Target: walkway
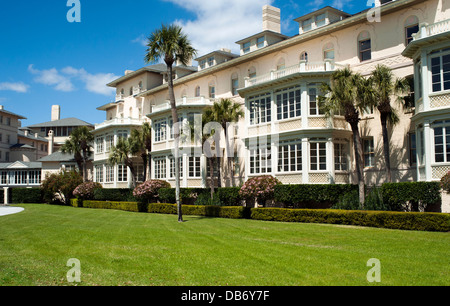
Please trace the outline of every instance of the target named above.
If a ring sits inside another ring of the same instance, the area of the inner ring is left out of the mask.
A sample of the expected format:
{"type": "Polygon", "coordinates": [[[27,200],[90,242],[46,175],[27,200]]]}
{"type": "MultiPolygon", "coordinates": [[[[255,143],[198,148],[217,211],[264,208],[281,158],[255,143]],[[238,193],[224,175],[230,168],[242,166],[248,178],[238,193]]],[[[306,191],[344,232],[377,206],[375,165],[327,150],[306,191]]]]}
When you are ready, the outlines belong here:
{"type": "Polygon", "coordinates": [[[3,216],[19,213],[25,210],[24,209],[24,208],[17,207],[1,206],[0,207],[0,217],[3,216]]]}

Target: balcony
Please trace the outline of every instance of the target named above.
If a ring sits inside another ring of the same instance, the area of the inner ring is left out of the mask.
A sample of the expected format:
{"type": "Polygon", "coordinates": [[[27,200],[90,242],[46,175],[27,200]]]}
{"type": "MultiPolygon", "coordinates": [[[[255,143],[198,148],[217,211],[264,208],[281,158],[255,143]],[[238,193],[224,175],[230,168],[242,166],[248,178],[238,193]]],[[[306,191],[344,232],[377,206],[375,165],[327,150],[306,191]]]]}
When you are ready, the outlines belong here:
{"type": "MultiPolygon", "coordinates": [[[[202,97],[198,97],[190,98],[184,97],[184,98],[177,100],[176,99],[176,104],[177,108],[180,107],[186,106],[187,107],[200,107],[211,106],[215,103],[215,99],[209,99],[202,97]]],[[[163,103],[158,105],[152,106],[152,112],[149,116],[167,111],[172,109],[171,108],[170,101],[166,101],[163,103]]]]}
{"type": "Polygon", "coordinates": [[[133,125],[138,126],[142,125],[144,121],[136,119],[128,118],[114,118],[116,119],[109,120],[102,123],[98,124],[95,125],[95,130],[98,130],[106,128],[112,126],[129,126],[133,125]]]}
{"type": "Polygon", "coordinates": [[[263,84],[282,79],[299,74],[306,74],[317,73],[332,72],[339,68],[343,68],[343,65],[337,64],[330,60],[326,60],[322,62],[310,62],[302,61],[298,64],[282,69],[278,70],[274,70],[267,74],[266,74],[252,78],[245,78],[245,88],[263,84]]]}
{"type": "Polygon", "coordinates": [[[404,56],[413,59],[418,51],[422,48],[434,43],[439,43],[450,39],[450,19],[440,21],[430,25],[427,23],[421,23],[419,26],[419,31],[412,35],[413,39],[408,45],[402,54],[404,56]]]}

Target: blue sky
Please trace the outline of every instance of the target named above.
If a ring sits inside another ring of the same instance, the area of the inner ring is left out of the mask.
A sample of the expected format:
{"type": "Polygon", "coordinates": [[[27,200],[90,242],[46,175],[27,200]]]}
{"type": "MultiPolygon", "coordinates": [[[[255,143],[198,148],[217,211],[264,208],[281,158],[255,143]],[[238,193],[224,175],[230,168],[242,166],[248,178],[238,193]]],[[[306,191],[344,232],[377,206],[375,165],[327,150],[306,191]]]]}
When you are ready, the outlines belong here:
{"type": "Polygon", "coordinates": [[[135,70],[147,65],[143,60],[145,52],[144,42],[146,37],[163,23],[178,22],[189,36],[200,55],[224,47],[237,51],[236,41],[261,31],[262,23],[262,5],[270,4],[280,8],[282,15],[282,33],[291,36],[297,34],[296,24],[293,19],[328,5],[341,9],[349,13],[356,13],[368,8],[365,1],[335,0],[141,0],[120,1],[100,0],[81,0],[81,23],[69,23],[67,19],[67,0],[22,0],[8,1],[4,0],[0,12],[1,43],[0,48],[0,103],[5,109],[27,117],[23,122],[23,126],[50,121],[51,104],[61,105],[61,118],[74,117],[93,123],[102,123],[105,119],[105,114],[95,108],[114,100],[114,90],[106,87],[106,83],[122,75],[126,69],[135,70]]]}

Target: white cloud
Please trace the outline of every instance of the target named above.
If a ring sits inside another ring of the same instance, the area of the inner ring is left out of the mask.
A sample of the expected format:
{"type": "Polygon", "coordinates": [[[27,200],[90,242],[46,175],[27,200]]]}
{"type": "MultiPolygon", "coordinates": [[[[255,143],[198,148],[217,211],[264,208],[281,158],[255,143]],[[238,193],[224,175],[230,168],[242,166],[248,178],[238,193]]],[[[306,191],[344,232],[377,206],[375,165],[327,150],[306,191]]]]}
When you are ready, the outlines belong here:
{"type": "Polygon", "coordinates": [[[2,82],[4,83],[0,83],[0,91],[14,91],[20,93],[26,93],[28,90],[29,86],[25,84],[22,82],[11,83],[9,82],[2,82]]]}
{"type": "Polygon", "coordinates": [[[235,42],[239,40],[262,31],[262,6],[273,3],[273,0],[251,0],[253,1],[234,0],[164,0],[178,5],[188,11],[193,12],[197,17],[193,20],[183,20],[181,19],[174,21],[183,27],[183,31],[187,34],[193,45],[199,51],[197,55],[203,55],[209,52],[219,49],[223,47],[231,49],[233,52],[238,53],[239,49],[235,42]]]}
{"type": "Polygon", "coordinates": [[[62,75],[54,68],[46,70],[39,70],[34,68],[32,64],[28,68],[29,72],[36,75],[34,81],[38,83],[46,85],[53,86],[55,90],[66,92],[74,91],[74,87],[70,79],[62,75]]]}
{"type": "Polygon", "coordinates": [[[46,85],[53,86],[55,90],[68,92],[76,90],[73,84],[73,80],[81,81],[84,85],[86,90],[93,93],[104,95],[110,95],[114,93],[115,89],[106,86],[106,84],[119,77],[111,73],[102,73],[92,74],[87,72],[84,68],[78,69],[69,66],[64,68],[59,71],[55,68],[44,70],[36,70],[31,64],[28,69],[31,73],[37,75],[35,79],[36,82],[46,85]]]}
{"type": "Polygon", "coordinates": [[[351,0],[334,0],[332,4],[332,6],[340,10],[343,10],[345,6],[352,6],[351,4],[351,0]]]}
{"type": "Polygon", "coordinates": [[[147,39],[144,34],[141,34],[141,35],[131,41],[133,43],[137,43],[145,47],[147,47],[147,39]]]}

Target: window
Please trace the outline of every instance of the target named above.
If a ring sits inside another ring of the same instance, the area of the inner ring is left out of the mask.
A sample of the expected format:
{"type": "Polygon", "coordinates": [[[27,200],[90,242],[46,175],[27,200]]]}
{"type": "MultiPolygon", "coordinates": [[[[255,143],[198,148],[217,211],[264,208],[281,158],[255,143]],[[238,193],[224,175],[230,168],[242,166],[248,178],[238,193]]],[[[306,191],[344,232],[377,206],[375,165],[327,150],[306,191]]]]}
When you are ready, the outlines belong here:
{"type": "Polygon", "coordinates": [[[409,149],[410,165],[412,166],[416,164],[417,164],[417,151],[416,138],[416,134],[414,133],[410,133],[409,136],[409,149]]]}
{"type": "Polygon", "coordinates": [[[129,91],[129,95],[132,96],[133,94],[133,87],[130,87],[129,91]]]}
{"type": "Polygon", "coordinates": [[[114,166],[107,165],[106,168],[106,178],[105,182],[107,183],[111,183],[114,182],[114,166]]]}
{"type": "Polygon", "coordinates": [[[375,158],[374,145],[374,141],[373,137],[371,138],[367,138],[363,139],[363,159],[364,167],[366,168],[375,166],[375,158]]]}
{"type": "Polygon", "coordinates": [[[249,98],[250,123],[252,125],[263,123],[271,122],[271,102],[270,93],[261,95],[255,96],[249,98]]]}
{"type": "Polygon", "coordinates": [[[144,171],[144,166],[143,164],[139,164],[137,165],[136,166],[136,171],[137,181],[140,182],[145,182],[144,171]]]}
{"type": "Polygon", "coordinates": [[[308,53],[305,51],[301,53],[300,58],[301,61],[306,61],[307,63],[308,59],[308,53]]]}
{"type": "Polygon", "coordinates": [[[112,135],[107,135],[106,137],[106,141],[105,152],[110,152],[112,147],[114,147],[114,136],[112,135]]]}
{"type": "MultiPolygon", "coordinates": [[[[173,124],[173,120],[172,117],[169,117],[169,127],[166,128],[169,128],[170,126],[170,132],[169,139],[171,140],[175,138],[175,128],[173,124]]],[[[179,124],[178,126],[180,137],[183,133],[184,127],[184,118],[182,114],[178,115],[178,120],[179,124]]]]}
{"type": "Polygon", "coordinates": [[[118,182],[127,182],[128,180],[128,173],[127,166],[123,165],[118,165],[118,182]]]}
{"type": "Polygon", "coordinates": [[[10,144],[11,144],[11,135],[7,135],[7,142],[5,143],[10,144]]]}
{"type": "Polygon", "coordinates": [[[250,67],[248,71],[248,77],[251,78],[255,78],[256,76],[256,68],[254,67],[250,67]]]}
{"type": "Polygon", "coordinates": [[[334,149],[335,167],[335,171],[347,171],[349,170],[348,163],[348,145],[344,143],[335,143],[334,145],[334,149]]]}
{"type": "Polygon", "coordinates": [[[214,66],[215,58],[213,57],[209,57],[208,60],[208,66],[210,67],[214,66]]]}
{"type": "Polygon", "coordinates": [[[5,161],[8,162],[10,161],[10,152],[5,152],[5,161]]]}
{"type": "Polygon", "coordinates": [[[209,97],[210,99],[214,99],[215,97],[215,86],[216,85],[213,84],[209,85],[209,97]]]}
{"type": "Polygon", "coordinates": [[[437,92],[445,90],[450,90],[450,52],[448,49],[442,51],[434,52],[438,55],[434,55],[431,58],[432,87],[432,92],[437,92]]]}
{"type": "Polygon", "coordinates": [[[6,119],[6,124],[7,126],[11,126],[11,119],[12,118],[8,117],[6,119]]]}
{"type": "Polygon", "coordinates": [[[280,142],[278,149],[278,172],[287,172],[302,171],[302,144],[301,140],[297,140],[293,141],[280,142]]]}
{"type": "Polygon", "coordinates": [[[324,115],[325,113],[323,109],[320,106],[318,102],[318,97],[317,88],[309,88],[309,93],[308,91],[309,96],[310,114],[311,116],[320,115],[324,115]]]}
{"type": "Polygon", "coordinates": [[[326,21],[326,17],[325,13],[321,14],[316,16],[316,22],[315,20],[316,26],[316,27],[320,27],[325,25],[326,21]]]}
{"type": "Polygon", "coordinates": [[[437,121],[433,123],[434,135],[434,142],[435,162],[437,163],[450,162],[450,121],[437,121]]]}
{"type": "Polygon", "coordinates": [[[271,149],[270,142],[262,143],[258,145],[250,145],[250,174],[263,174],[272,172],[271,161],[271,149]]]}
{"type": "Polygon", "coordinates": [[[276,91],[277,113],[277,119],[279,120],[291,118],[300,117],[301,115],[301,90],[300,86],[295,86],[297,87],[293,87],[281,90],[276,91]]]}
{"type": "Polygon", "coordinates": [[[120,130],[118,131],[117,132],[117,136],[118,140],[122,138],[127,139],[128,137],[128,131],[124,130],[120,130]]]}
{"type": "Polygon", "coordinates": [[[201,60],[199,64],[200,64],[200,68],[203,69],[207,68],[206,67],[206,59],[202,60],[201,60]]]}
{"type": "Polygon", "coordinates": [[[323,170],[327,170],[326,159],[326,143],[324,139],[311,139],[310,146],[310,170],[312,171],[323,170]]]}
{"type": "Polygon", "coordinates": [[[239,81],[238,77],[234,75],[233,76],[231,82],[231,89],[232,93],[234,96],[238,95],[239,81]]]}
{"type": "Polygon", "coordinates": [[[265,45],[265,37],[263,36],[258,38],[257,39],[257,47],[260,48],[264,47],[265,45]]]}
{"type": "MultiPolygon", "coordinates": [[[[171,155],[170,157],[169,155],[170,167],[170,178],[175,178],[175,159],[173,155],[171,155]]],[[[183,178],[183,159],[184,158],[180,157],[179,158],[180,174],[180,178],[183,178]]]]}
{"type": "Polygon", "coordinates": [[[251,46],[250,42],[246,42],[248,43],[244,43],[243,46],[243,51],[245,55],[247,53],[250,52],[250,44],[251,46]]]}
{"type": "Polygon", "coordinates": [[[334,51],[334,45],[331,43],[329,43],[324,47],[323,52],[323,57],[325,61],[327,59],[334,60],[335,56],[334,51]]]}
{"type": "Polygon", "coordinates": [[[166,138],[167,130],[167,123],[166,119],[162,119],[154,122],[155,138],[155,142],[159,142],[164,141],[168,138],[166,138]]]}
{"type": "Polygon", "coordinates": [[[304,32],[308,31],[312,29],[312,18],[311,18],[309,19],[308,19],[302,22],[302,26],[303,32],[304,32]]]}
{"type": "Polygon", "coordinates": [[[95,166],[95,174],[96,182],[101,183],[103,183],[104,179],[103,174],[103,165],[99,165],[101,166],[95,166]]]}
{"type": "Polygon", "coordinates": [[[415,16],[412,16],[408,17],[405,23],[405,44],[408,45],[413,39],[412,35],[418,32],[419,30],[419,21],[417,17],[415,16]]]}
{"type": "Polygon", "coordinates": [[[155,166],[154,167],[154,173],[155,179],[165,179],[166,177],[166,158],[164,157],[160,158],[156,158],[154,161],[155,166]]]}
{"type": "Polygon", "coordinates": [[[201,157],[189,157],[189,177],[192,178],[200,178],[201,176],[201,157]]]}
{"type": "Polygon", "coordinates": [[[195,97],[200,97],[200,86],[197,86],[195,89],[195,97]]]}
{"type": "Polygon", "coordinates": [[[358,42],[359,58],[361,62],[366,61],[371,59],[371,41],[369,32],[365,31],[358,36],[358,42]]]}
{"type": "Polygon", "coordinates": [[[104,137],[102,136],[98,137],[97,136],[96,143],[96,150],[97,154],[102,153],[103,153],[104,147],[104,137]]]}

